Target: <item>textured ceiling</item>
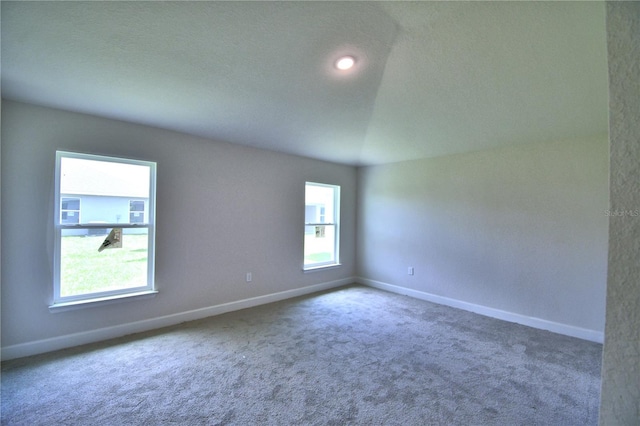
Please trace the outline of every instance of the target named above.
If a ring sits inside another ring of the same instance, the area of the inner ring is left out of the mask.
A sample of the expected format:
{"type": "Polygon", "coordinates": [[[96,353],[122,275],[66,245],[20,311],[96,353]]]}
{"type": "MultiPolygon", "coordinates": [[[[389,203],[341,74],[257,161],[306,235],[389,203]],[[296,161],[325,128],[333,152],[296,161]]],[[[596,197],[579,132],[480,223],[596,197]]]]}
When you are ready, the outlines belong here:
{"type": "Polygon", "coordinates": [[[354,165],[378,164],[518,144],[607,134],[607,70],[604,3],[596,2],[96,2],[2,2],[2,94],[3,98],[145,124],[219,140],[354,165]],[[332,63],[343,53],[357,57],[356,69],[346,73],[335,70],[332,63]]]}

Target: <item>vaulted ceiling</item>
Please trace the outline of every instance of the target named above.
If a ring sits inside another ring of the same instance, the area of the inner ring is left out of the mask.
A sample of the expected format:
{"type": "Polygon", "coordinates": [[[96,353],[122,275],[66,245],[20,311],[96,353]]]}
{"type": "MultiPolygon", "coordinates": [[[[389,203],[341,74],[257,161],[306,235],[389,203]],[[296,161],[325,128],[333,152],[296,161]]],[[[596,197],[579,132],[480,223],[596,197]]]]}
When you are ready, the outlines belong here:
{"type": "Polygon", "coordinates": [[[353,165],[379,164],[519,144],[607,134],[607,65],[604,3],[598,2],[187,2],[2,2],[2,98],[134,122],[209,138],[353,165]],[[356,57],[353,69],[339,72],[333,65],[342,54],[356,57]]]}

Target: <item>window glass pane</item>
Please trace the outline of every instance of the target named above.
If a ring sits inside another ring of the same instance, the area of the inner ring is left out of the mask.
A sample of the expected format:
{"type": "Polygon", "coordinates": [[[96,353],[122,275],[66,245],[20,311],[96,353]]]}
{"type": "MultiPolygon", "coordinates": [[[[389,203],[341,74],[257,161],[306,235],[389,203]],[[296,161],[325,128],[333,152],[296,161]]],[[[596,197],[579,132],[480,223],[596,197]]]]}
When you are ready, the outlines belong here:
{"type": "Polygon", "coordinates": [[[311,268],[338,264],[338,232],[339,208],[338,204],[340,187],[331,185],[307,183],[305,189],[305,221],[304,244],[304,268],[311,268]]]}
{"type": "Polygon", "coordinates": [[[61,239],[60,292],[60,297],[65,297],[109,291],[135,288],[147,286],[148,258],[148,229],[123,229],[121,238],[122,248],[106,248],[100,252],[98,250],[111,230],[106,228],[63,229],[61,239]]]}
{"type": "Polygon", "coordinates": [[[61,198],[61,216],[60,220],[62,224],[66,224],[73,225],[79,223],[80,215],[80,200],[77,198],[61,198]]]}
{"type": "Polygon", "coordinates": [[[145,223],[144,216],[145,218],[144,212],[145,208],[144,201],[130,201],[130,208],[129,223],[145,223]]]}
{"type": "Polygon", "coordinates": [[[143,212],[144,210],[144,201],[130,201],[130,210],[133,211],[139,211],[143,212]]]}
{"type": "Polygon", "coordinates": [[[62,209],[65,210],[79,210],[80,208],[80,201],[79,199],[67,198],[63,198],[62,201],[62,209]]]}
{"type": "MultiPolygon", "coordinates": [[[[60,167],[60,184],[61,210],[79,209],[82,204],[82,212],[81,221],[71,222],[84,224],[107,223],[147,223],[144,214],[131,215],[131,211],[144,212],[146,203],[149,199],[151,170],[149,166],[78,158],[62,157],[60,167]],[[67,195],[74,195],[75,200],[71,200],[67,195]],[[131,198],[138,199],[132,202],[131,198]]],[[[63,224],[70,223],[61,218],[63,224]]]]}
{"type": "Polygon", "coordinates": [[[141,212],[131,212],[129,222],[132,223],[144,223],[144,214],[141,212]]]}
{"type": "Polygon", "coordinates": [[[58,151],[56,155],[56,195],[58,216],[55,220],[56,243],[54,255],[54,304],[70,302],[74,303],[105,297],[124,295],[153,290],[154,232],[155,163],[58,151]]]}
{"type": "Polygon", "coordinates": [[[334,214],[334,188],[326,186],[320,186],[307,184],[306,188],[305,203],[305,223],[335,223],[334,214]]]}
{"type": "Polygon", "coordinates": [[[62,211],[61,214],[61,223],[64,224],[70,224],[70,225],[79,223],[79,212],[73,211],[62,211]]]}
{"type": "Polygon", "coordinates": [[[335,226],[331,225],[320,225],[316,226],[305,226],[304,262],[307,265],[316,263],[335,262],[335,226]]]}
{"type": "Polygon", "coordinates": [[[61,213],[61,222],[64,224],[77,224],[78,222],[79,216],[74,212],[70,212],[64,211],[62,212],[61,213]]]}

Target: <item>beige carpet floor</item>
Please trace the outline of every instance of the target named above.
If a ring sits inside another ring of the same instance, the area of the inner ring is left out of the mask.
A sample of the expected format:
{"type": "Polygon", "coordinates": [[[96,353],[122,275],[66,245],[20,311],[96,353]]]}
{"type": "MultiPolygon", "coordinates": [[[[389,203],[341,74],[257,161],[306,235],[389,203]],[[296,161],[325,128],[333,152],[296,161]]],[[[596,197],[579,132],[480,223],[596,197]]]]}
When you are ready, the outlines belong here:
{"type": "Polygon", "coordinates": [[[602,345],[509,323],[446,307],[365,287],[353,286],[236,312],[124,338],[1,363],[1,425],[420,425],[597,425],[602,345]]]}

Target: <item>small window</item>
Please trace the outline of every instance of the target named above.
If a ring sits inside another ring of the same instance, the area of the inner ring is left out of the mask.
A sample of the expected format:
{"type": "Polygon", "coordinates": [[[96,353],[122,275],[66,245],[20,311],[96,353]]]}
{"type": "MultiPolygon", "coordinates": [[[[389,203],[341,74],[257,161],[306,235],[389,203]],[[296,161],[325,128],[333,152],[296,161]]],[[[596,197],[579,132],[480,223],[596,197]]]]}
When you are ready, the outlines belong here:
{"type": "Polygon", "coordinates": [[[67,224],[78,224],[80,221],[80,198],[71,198],[65,197],[61,199],[61,212],[60,223],[67,224]]]}
{"type": "Polygon", "coordinates": [[[131,296],[155,292],[154,285],[155,185],[156,163],[134,160],[58,151],[56,157],[55,196],[56,202],[55,223],[54,294],[53,307],[73,305],[118,297],[131,296]]]}
{"type": "Polygon", "coordinates": [[[144,223],[145,202],[142,200],[137,200],[135,201],[130,201],[130,208],[129,206],[130,214],[129,212],[130,219],[130,223],[144,223]]]}
{"type": "Polygon", "coordinates": [[[339,216],[340,186],[307,182],[305,188],[305,222],[304,245],[304,270],[337,265],[339,265],[339,216]]]}

